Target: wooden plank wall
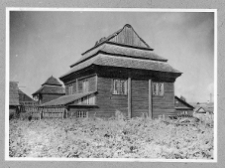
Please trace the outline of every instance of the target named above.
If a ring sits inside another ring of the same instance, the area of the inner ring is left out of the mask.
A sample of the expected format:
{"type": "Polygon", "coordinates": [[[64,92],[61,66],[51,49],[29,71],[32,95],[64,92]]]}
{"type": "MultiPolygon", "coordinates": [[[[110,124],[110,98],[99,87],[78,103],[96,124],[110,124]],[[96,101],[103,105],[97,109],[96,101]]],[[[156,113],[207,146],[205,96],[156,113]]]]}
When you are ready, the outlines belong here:
{"type": "MultiPolygon", "coordinates": [[[[76,79],[69,83],[70,84],[65,84],[66,86],[66,90],[68,90],[67,87],[73,85],[74,87],[72,88],[74,88],[76,92],[73,93],[82,93],[83,89],[82,91],[82,80],[87,79],[89,83],[89,86],[88,91],[95,91],[96,89],[96,76],[92,76],[90,77],[84,78],[77,81],[76,79]]],[[[67,93],[68,95],[68,92],[67,93]]]]}
{"type": "Polygon", "coordinates": [[[188,110],[176,109],[176,115],[179,116],[193,116],[193,110],[188,110]]]}
{"type": "Polygon", "coordinates": [[[116,36],[109,41],[122,44],[124,44],[132,46],[142,47],[146,48],[147,47],[140,39],[132,29],[133,28],[125,27],[122,32],[121,32],[116,36]]]}
{"type": "Polygon", "coordinates": [[[170,82],[164,82],[164,96],[154,96],[153,94],[153,118],[158,118],[159,115],[163,115],[167,116],[169,115],[173,115],[175,114],[174,101],[174,83],[170,82]]]}
{"type": "Polygon", "coordinates": [[[65,112],[65,108],[63,107],[45,107],[41,109],[43,119],[44,118],[64,118],[65,112]]]}
{"type": "Polygon", "coordinates": [[[98,93],[96,99],[96,104],[98,105],[99,109],[98,113],[97,111],[97,116],[100,117],[111,117],[115,115],[115,111],[118,110],[122,112],[124,116],[127,116],[128,114],[128,96],[126,95],[113,95],[112,92],[112,79],[110,78],[102,77],[98,77],[98,93]]]}
{"type": "Polygon", "coordinates": [[[149,81],[147,80],[132,80],[132,117],[141,117],[145,112],[146,116],[149,112],[149,102],[148,91],[149,81]]]}

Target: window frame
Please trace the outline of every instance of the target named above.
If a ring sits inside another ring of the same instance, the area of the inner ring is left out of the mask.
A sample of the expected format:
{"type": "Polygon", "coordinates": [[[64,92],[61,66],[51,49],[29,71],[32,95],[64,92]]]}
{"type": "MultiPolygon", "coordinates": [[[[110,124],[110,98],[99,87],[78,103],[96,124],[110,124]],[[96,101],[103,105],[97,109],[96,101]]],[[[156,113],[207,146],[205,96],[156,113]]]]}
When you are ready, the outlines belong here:
{"type": "Polygon", "coordinates": [[[163,82],[153,82],[152,85],[153,85],[152,88],[152,95],[154,96],[158,96],[163,97],[165,93],[164,84],[163,82]]]}
{"type": "Polygon", "coordinates": [[[88,111],[81,110],[77,110],[79,111],[76,111],[76,118],[87,118],[88,114],[87,115],[88,111]]]}
{"type": "Polygon", "coordinates": [[[128,80],[126,79],[113,79],[112,82],[112,94],[115,95],[122,95],[126,96],[128,93],[128,80]]]}

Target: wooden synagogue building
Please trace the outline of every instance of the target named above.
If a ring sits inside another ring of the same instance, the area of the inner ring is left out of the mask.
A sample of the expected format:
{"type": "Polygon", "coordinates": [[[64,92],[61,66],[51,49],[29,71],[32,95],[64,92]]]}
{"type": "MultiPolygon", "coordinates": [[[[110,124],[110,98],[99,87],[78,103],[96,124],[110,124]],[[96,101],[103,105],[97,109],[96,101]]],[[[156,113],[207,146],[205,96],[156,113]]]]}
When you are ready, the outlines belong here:
{"type": "Polygon", "coordinates": [[[131,25],[127,24],[125,26],[111,35],[100,39],[94,46],[83,53],[79,60],[70,66],[69,71],[59,78],[64,83],[66,90],[66,95],[60,97],[47,102],[41,105],[45,109],[51,109],[62,108],[66,109],[67,114],[63,116],[71,117],[72,116],[80,118],[96,116],[97,117],[106,117],[106,118],[115,116],[115,111],[119,111],[125,116],[129,118],[142,116],[143,114],[152,118],[156,118],[162,115],[170,116],[176,113],[174,102],[175,101],[174,88],[174,84],[176,80],[182,73],[168,64],[168,60],[154,53],[152,48],[135,32],[131,25]]]}

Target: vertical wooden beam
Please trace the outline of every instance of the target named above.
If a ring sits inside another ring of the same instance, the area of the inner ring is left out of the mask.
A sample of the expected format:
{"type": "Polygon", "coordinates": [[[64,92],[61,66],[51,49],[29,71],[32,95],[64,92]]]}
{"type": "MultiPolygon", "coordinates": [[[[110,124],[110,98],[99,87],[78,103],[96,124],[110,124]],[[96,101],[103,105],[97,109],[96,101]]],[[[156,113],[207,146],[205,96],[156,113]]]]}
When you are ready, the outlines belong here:
{"type": "Polygon", "coordinates": [[[132,104],[131,99],[132,101],[131,97],[131,93],[132,95],[131,90],[131,79],[129,76],[128,81],[128,116],[129,120],[132,116],[131,117],[132,109],[132,105],[131,107],[132,104]]]}
{"type": "Polygon", "coordinates": [[[96,84],[95,91],[99,90],[98,89],[98,75],[96,73],[95,78],[96,76],[96,81],[95,86],[96,84]]]}
{"type": "Polygon", "coordinates": [[[79,91],[78,88],[79,90],[78,83],[78,79],[76,79],[76,93],[79,93],[79,91]]]}
{"type": "Polygon", "coordinates": [[[152,82],[150,78],[149,80],[149,116],[152,120],[153,116],[153,111],[152,108],[153,110],[152,105],[152,82]]]}

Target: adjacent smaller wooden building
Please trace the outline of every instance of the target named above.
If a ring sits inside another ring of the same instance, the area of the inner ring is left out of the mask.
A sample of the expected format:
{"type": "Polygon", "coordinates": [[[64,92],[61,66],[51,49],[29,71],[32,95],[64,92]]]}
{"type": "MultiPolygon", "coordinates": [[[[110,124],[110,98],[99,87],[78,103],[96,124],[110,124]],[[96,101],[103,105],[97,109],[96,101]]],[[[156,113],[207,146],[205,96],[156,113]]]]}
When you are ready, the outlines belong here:
{"type": "Polygon", "coordinates": [[[193,116],[194,107],[185,101],[176,96],[175,97],[175,101],[174,101],[176,113],[177,116],[193,116]]]}
{"type": "Polygon", "coordinates": [[[45,81],[37,91],[32,94],[33,98],[37,100],[39,104],[45,103],[52,100],[64,95],[65,95],[65,90],[62,85],[55,77],[51,76],[45,81]]]}
{"type": "Polygon", "coordinates": [[[9,90],[10,88],[9,93],[9,111],[10,115],[11,113],[15,113],[19,111],[19,94],[18,83],[14,81],[10,81],[9,90]]]}

